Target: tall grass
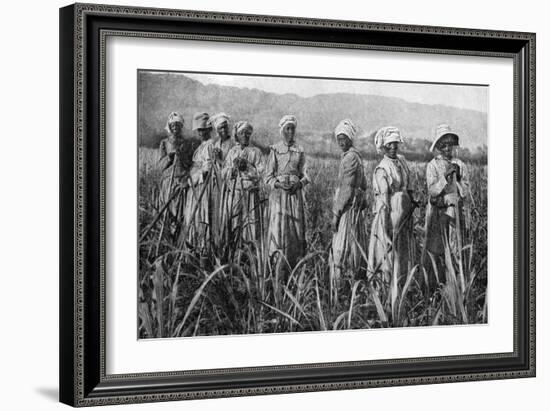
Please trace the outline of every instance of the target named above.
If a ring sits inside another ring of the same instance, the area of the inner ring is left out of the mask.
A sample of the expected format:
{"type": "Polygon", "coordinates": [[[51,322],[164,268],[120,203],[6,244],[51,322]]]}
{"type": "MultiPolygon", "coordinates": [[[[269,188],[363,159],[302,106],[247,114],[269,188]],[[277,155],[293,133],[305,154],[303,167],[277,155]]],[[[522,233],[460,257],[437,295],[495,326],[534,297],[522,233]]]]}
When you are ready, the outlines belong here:
{"type": "MultiPolygon", "coordinates": [[[[139,155],[139,226],[142,239],[139,243],[139,294],[138,313],[140,338],[289,332],[480,323],[487,321],[486,298],[487,272],[486,260],[487,217],[486,197],[487,175],[485,166],[471,166],[472,196],[471,225],[462,248],[460,268],[450,246],[446,247],[445,262],[441,264],[431,258],[429,268],[420,265],[420,249],[407,274],[388,282],[381,273],[359,277],[351,272],[344,272],[338,280],[332,276],[329,251],[332,237],[330,228],[332,200],[337,182],[338,160],[312,159],[307,166],[312,183],[305,189],[308,252],[290,272],[285,272],[284,255],[276,265],[268,253],[268,242],[265,236],[256,242],[245,241],[241,234],[242,226],[227,232],[218,224],[212,225],[206,264],[203,250],[196,250],[185,243],[178,243],[177,233],[170,229],[162,229],[158,214],[162,211],[159,199],[160,172],[157,168],[154,150],[141,148],[139,155]],[[464,287],[458,279],[456,269],[461,269],[464,279],[464,287]]],[[[424,180],[426,163],[412,163],[413,185],[418,198],[425,201],[427,195],[424,180]]],[[[421,244],[424,236],[424,208],[419,208],[413,216],[414,236],[417,244],[421,244]]],[[[221,191],[225,183],[216,169],[210,174],[221,191]]],[[[363,224],[369,233],[373,215],[368,208],[363,224]]],[[[259,205],[265,224],[269,212],[266,200],[259,205]]],[[[372,183],[368,178],[367,202],[373,204],[372,183]]],[[[371,176],[376,162],[369,161],[365,163],[367,176],[371,176]]],[[[214,207],[213,221],[221,221],[221,207],[214,207]]],[[[167,227],[178,226],[169,214],[166,220],[167,227]]],[[[260,198],[267,199],[267,188],[261,185],[260,198]]],[[[366,266],[366,244],[361,244],[362,255],[366,266]]]]}

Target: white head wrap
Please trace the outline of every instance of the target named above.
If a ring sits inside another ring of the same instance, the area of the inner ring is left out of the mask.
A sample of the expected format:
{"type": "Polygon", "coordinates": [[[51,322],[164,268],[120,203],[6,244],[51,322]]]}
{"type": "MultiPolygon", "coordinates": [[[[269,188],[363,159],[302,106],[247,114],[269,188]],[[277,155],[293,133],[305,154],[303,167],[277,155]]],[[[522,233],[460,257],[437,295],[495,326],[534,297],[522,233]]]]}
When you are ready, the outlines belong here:
{"type": "Polygon", "coordinates": [[[210,122],[212,126],[216,129],[217,127],[225,122],[229,123],[230,118],[226,113],[220,112],[210,117],[210,122]]]}
{"type": "Polygon", "coordinates": [[[340,121],[336,127],[334,132],[336,139],[339,134],[343,134],[347,136],[351,141],[353,141],[357,133],[357,128],[350,119],[345,119],[341,121],[340,121]]]}
{"type": "Polygon", "coordinates": [[[279,126],[281,130],[285,127],[286,124],[295,124],[293,125],[297,126],[297,120],[295,116],[293,115],[286,115],[282,117],[279,123],[279,126]]]}
{"type": "Polygon", "coordinates": [[[393,142],[403,143],[403,139],[398,128],[390,126],[385,127],[381,127],[376,134],[374,139],[374,143],[376,147],[378,152],[382,152],[383,147],[393,142]]]}
{"type": "Polygon", "coordinates": [[[234,132],[234,136],[236,137],[237,135],[241,130],[248,129],[249,129],[251,133],[253,130],[253,126],[247,121],[237,121],[239,122],[235,123],[233,128],[234,132]]]}
{"type": "Polygon", "coordinates": [[[169,115],[167,123],[165,127],[165,130],[169,133],[171,133],[170,129],[170,125],[174,123],[180,123],[183,129],[184,123],[184,118],[177,112],[173,112],[169,114],[169,115]]]}
{"type": "Polygon", "coordinates": [[[210,128],[212,127],[209,120],[209,116],[208,113],[202,112],[203,113],[199,112],[193,116],[193,130],[210,128]]]}

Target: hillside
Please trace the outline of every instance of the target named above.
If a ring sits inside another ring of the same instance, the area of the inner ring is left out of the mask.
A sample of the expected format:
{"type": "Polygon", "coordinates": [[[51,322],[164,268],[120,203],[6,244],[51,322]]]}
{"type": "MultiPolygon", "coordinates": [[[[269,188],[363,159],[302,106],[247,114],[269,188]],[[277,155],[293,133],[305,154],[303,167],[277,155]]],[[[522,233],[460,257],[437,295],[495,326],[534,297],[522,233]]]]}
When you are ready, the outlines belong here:
{"type": "Polygon", "coordinates": [[[186,119],[186,134],[190,134],[192,114],[201,110],[211,113],[223,111],[229,114],[233,120],[247,119],[255,126],[255,141],[263,146],[273,143],[279,138],[277,123],[282,115],[291,113],[297,116],[299,123],[299,133],[302,143],[315,152],[322,153],[331,151],[333,129],[340,119],[351,118],[360,129],[357,145],[364,150],[372,150],[372,135],[380,127],[390,125],[400,128],[409,145],[425,148],[432,136],[434,126],[443,122],[449,123],[460,136],[462,146],[476,152],[478,147],[486,145],[487,137],[487,115],[481,112],[440,105],[431,105],[415,103],[398,98],[344,93],[322,94],[306,98],[293,94],[275,94],[253,89],[203,84],[181,74],[140,72],[138,81],[139,129],[140,145],[155,147],[164,134],[163,130],[169,111],[180,111],[186,119]]]}

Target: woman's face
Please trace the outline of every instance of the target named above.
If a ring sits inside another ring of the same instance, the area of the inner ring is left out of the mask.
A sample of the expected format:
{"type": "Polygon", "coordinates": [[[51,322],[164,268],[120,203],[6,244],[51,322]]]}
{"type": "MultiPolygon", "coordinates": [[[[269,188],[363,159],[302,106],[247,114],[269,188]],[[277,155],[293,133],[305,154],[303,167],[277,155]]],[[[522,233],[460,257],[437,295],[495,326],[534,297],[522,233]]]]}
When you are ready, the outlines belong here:
{"type": "Polygon", "coordinates": [[[245,129],[239,131],[236,136],[238,141],[241,146],[245,147],[249,145],[250,140],[252,133],[253,132],[249,129],[245,128],[245,129]]]}
{"type": "Polygon", "coordinates": [[[295,124],[289,123],[288,123],[283,127],[282,132],[282,134],[285,141],[287,145],[290,145],[294,143],[295,139],[295,134],[296,128],[295,124]]]}
{"type": "Polygon", "coordinates": [[[170,132],[174,135],[178,135],[180,134],[182,130],[182,126],[181,123],[177,122],[172,122],[174,123],[170,123],[169,126],[170,132]]]}
{"type": "Polygon", "coordinates": [[[226,122],[225,122],[216,127],[216,131],[221,140],[226,140],[230,136],[228,123],[226,122]]]}
{"type": "Polygon", "coordinates": [[[199,128],[197,131],[198,134],[201,139],[201,140],[205,141],[209,139],[210,137],[210,133],[211,129],[209,128],[199,128]]]}
{"type": "Polygon", "coordinates": [[[397,158],[398,148],[398,142],[393,142],[386,144],[384,147],[385,153],[388,157],[392,159],[396,159],[397,158]]]}
{"type": "Polygon", "coordinates": [[[443,142],[439,144],[439,150],[443,156],[445,158],[450,160],[453,156],[453,144],[450,142],[443,142]]]}
{"type": "Polygon", "coordinates": [[[344,134],[339,134],[337,137],[337,143],[343,152],[347,152],[352,145],[352,143],[348,136],[344,134]]]}

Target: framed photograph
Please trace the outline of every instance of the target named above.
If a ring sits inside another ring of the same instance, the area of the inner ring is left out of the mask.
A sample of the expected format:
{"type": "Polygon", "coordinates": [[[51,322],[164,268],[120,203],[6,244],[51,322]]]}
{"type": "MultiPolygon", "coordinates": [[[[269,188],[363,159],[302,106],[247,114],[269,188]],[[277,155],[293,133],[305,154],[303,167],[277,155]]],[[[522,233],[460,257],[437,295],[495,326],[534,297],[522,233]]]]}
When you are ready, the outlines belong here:
{"type": "Polygon", "coordinates": [[[60,237],[60,400],[68,405],[83,406],[528,377],[535,377],[535,34],[529,33],[82,4],[60,9],[60,237]]]}

